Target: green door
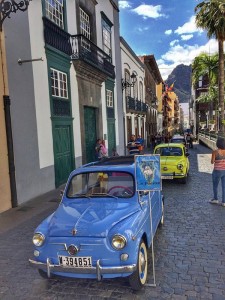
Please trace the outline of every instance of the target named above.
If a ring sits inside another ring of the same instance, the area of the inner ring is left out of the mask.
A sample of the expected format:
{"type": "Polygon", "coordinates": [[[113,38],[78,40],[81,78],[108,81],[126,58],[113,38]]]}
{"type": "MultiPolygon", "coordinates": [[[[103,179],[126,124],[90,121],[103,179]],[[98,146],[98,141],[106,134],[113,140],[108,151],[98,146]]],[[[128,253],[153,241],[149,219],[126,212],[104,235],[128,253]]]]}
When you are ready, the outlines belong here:
{"type": "Polygon", "coordinates": [[[113,120],[109,120],[109,118],[107,123],[108,127],[108,155],[111,156],[112,154],[112,149],[115,148],[116,148],[115,131],[115,122],[113,118],[113,120]]]}
{"type": "Polygon", "coordinates": [[[72,125],[62,124],[55,124],[53,128],[54,145],[54,149],[55,171],[55,177],[56,187],[66,182],[71,171],[72,171],[74,167],[73,159],[72,134],[72,125]]]}
{"type": "Polygon", "coordinates": [[[86,157],[86,163],[91,162],[96,160],[95,155],[95,147],[97,138],[96,129],[96,109],[91,107],[84,107],[84,113],[85,133],[85,137],[86,157]]]}

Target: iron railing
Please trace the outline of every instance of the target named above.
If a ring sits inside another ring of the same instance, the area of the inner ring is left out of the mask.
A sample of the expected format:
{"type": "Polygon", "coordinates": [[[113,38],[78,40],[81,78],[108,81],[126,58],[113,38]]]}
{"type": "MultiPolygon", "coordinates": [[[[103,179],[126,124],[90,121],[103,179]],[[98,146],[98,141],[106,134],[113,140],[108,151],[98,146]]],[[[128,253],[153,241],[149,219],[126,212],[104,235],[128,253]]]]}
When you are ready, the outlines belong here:
{"type": "Polygon", "coordinates": [[[81,60],[97,68],[112,78],[115,78],[115,74],[114,67],[111,62],[111,57],[109,56],[92,42],[83,35],[79,34],[80,35],[71,35],[70,39],[71,43],[72,50],[71,59],[74,60],[81,60]]]}
{"type": "Polygon", "coordinates": [[[141,113],[147,113],[148,107],[149,106],[145,103],[132,97],[128,96],[126,98],[126,107],[128,111],[136,112],[141,113]]]}
{"type": "Polygon", "coordinates": [[[45,43],[66,54],[70,56],[72,60],[81,60],[91,65],[105,74],[114,79],[115,75],[114,67],[112,64],[111,57],[106,54],[103,50],[98,47],[91,41],[82,35],[71,35],[67,32],[55,24],[47,18],[43,16],[44,30],[44,35],[45,43]]]}

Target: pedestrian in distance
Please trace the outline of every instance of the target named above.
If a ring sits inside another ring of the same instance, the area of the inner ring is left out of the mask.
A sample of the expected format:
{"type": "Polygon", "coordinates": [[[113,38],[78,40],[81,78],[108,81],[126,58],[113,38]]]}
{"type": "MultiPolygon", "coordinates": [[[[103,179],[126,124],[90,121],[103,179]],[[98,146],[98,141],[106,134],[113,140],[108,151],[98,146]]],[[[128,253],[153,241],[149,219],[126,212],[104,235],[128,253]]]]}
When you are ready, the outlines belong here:
{"type": "Polygon", "coordinates": [[[139,155],[140,153],[139,146],[140,148],[140,142],[135,139],[135,136],[136,135],[132,134],[130,139],[127,145],[128,150],[130,155],[139,155]]]}
{"type": "Polygon", "coordinates": [[[108,152],[105,144],[105,140],[102,140],[100,145],[100,149],[101,155],[99,156],[103,157],[107,157],[107,152],[108,152]]]}
{"type": "Polygon", "coordinates": [[[138,135],[137,139],[135,140],[140,143],[139,150],[141,154],[144,148],[144,139],[140,136],[142,135],[138,135]]]}
{"type": "Polygon", "coordinates": [[[218,186],[220,181],[221,181],[222,189],[222,201],[221,205],[225,208],[225,138],[223,137],[218,137],[216,144],[217,148],[217,149],[212,152],[211,163],[214,164],[214,168],[212,173],[213,193],[213,198],[209,202],[213,204],[218,204],[220,203],[218,199],[218,186]]]}
{"type": "Polygon", "coordinates": [[[101,139],[97,139],[95,147],[95,159],[98,160],[102,157],[101,150],[101,141],[102,143],[101,139]]]}

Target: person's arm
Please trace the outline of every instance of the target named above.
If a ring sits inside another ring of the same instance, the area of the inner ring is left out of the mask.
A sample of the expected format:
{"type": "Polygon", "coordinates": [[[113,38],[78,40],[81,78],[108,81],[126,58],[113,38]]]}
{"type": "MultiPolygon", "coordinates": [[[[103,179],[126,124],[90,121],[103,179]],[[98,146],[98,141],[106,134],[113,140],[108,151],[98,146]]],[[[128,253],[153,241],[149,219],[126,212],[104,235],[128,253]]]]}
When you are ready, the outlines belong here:
{"type": "Polygon", "coordinates": [[[214,164],[215,160],[216,152],[215,149],[212,153],[211,160],[211,164],[214,164]]]}

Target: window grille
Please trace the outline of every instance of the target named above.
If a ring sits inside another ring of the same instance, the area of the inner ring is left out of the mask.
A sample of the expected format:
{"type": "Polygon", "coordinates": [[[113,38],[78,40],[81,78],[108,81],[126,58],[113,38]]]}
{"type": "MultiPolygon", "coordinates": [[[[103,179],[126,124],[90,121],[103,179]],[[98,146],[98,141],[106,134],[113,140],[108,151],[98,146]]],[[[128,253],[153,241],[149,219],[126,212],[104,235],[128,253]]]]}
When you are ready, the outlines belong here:
{"type": "Polygon", "coordinates": [[[111,56],[111,28],[104,19],[103,21],[102,19],[102,27],[103,43],[103,51],[110,56],[111,56]]]}
{"type": "Polygon", "coordinates": [[[64,24],[63,11],[63,0],[45,0],[45,5],[46,17],[48,18],[57,25],[61,28],[65,29],[64,28],[64,24]]]}
{"type": "Polygon", "coordinates": [[[52,96],[57,97],[68,99],[68,89],[67,78],[67,74],[51,68],[50,70],[51,72],[51,90],[52,96]]]}
{"type": "Polygon", "coordinates": [[[113,92],[110,90],[106,90],[106,97],[107,103],[107,107],[111,107],[112,109],[113,105],[113,92]]]}

